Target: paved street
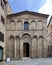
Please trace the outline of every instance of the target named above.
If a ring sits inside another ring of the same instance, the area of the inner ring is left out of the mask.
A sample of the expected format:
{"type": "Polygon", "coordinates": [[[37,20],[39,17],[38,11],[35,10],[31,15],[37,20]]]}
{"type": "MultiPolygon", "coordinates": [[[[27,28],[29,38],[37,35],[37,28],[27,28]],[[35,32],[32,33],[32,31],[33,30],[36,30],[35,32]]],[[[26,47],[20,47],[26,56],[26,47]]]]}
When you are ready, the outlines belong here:
{"type": "Polygon", "coordinates": [[[25,59],[16,61],[6,62],[0,62],[0,65],[52,65],[52,58],[42,58],[38,59],[25,59]]]}

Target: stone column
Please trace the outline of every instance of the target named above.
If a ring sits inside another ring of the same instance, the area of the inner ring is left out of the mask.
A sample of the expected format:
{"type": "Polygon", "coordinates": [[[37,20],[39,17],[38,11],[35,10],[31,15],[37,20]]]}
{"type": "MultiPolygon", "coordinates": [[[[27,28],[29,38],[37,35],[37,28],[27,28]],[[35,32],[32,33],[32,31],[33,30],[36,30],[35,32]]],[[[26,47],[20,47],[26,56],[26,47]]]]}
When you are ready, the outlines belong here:
{"type": "Polygon", "coordinates": [[[34,37],[32,40],[32,58],[36,58],[37,56],[37,37],[34,37]]]}
{"type": "Polygon", "coordinates": [[[32,42],[31,46],[32,50],[31,48],[32,54],[31,52],[32,55],[31,55],[33,59],[33,41],[34,42],[32,38],[32,42]]]}
{"type": "Polygon", "coordinates": [[[14,43],[15,44],[14,47],[15,45],[14,49],[15,53],[14,51],[15,57],[16,59],[16,38],[15,36],[14,43]]]}
{"type": "Polygon", "coordinates": [[[29,42],[29,56],[31,59],[33,55],[32,48],[32,42],[29,42]]]}
{"type": "Polygon", "coordinates": [[[39,37],[38,40],[38,58],[41,58],[42,54],[41,53],[41,41],[39,37]]]}
{"type": "Polygon", "coordinates": [[[21,60],[23,56],[23,44],[21,38],[20,40],[20,56],[21,60]]]}
{"type": "Polygon", "coordinates": [[[44,57],[47,57],[47,52],[48,54],[47,50],[48,50],[46,39],[44,39],[44,57]]]}

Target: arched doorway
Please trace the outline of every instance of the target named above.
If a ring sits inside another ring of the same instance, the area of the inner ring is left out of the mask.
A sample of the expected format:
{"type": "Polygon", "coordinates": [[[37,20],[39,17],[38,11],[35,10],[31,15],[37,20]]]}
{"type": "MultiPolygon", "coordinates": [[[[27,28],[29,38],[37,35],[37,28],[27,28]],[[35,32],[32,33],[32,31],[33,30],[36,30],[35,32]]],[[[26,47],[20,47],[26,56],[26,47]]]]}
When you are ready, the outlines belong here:
{"type": "Polygon", "coordinates": [[[22,35],[22,40],[21,41],[22,43],[20,48],[21,52],[21,57],[24,57],[22,58],[27,57],[31,57],[31,36],[27,33],[26,33],[22,35]],[[22,45],[23,45],[23,46],[22,47],[22,45]]]}
{"type": "Polygon", "coordinates": [[[3,59],[3,49],[0,45],[0,61],[4,60],[3,59]]]}
{"type": "Polygon", "coordinates": [[[23,46],[23,57],[29,57],[29,43],[24,43],[23,46]]]}

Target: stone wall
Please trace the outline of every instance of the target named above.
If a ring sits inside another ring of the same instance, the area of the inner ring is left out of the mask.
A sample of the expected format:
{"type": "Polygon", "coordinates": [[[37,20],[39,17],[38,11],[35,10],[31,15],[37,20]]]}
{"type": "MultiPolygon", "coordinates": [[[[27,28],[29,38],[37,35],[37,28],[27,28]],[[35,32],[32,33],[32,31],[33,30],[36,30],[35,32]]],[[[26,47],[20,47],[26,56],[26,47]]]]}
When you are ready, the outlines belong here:
{"type": "Polygon", "coordinates": [[[43,57],[47,57],[47,41],[46,43],[47,33],[46,21],[47,19],[45,17],[32,15],[28,14],[21,14],[23,15],[10,17],[7,19],[6,26],[6,57],[9,57],[13,59],[13,58],[16,59],[22,58],[21,59],[23,58],[23,45],[25,42],[30,44],[29,51],[29,57],[32,58],[38,58],[36,57],[40,58],[43,57]],[[29,30],[24,30],[24,23],[26,20],[29,24],[29,30]],[[14,40],[15,41],[12,43],[9,42],[11,41],[10,36],[13,36],[14,40]],[[11,52],[12,50],[10,49],[14,48],[13,51],[13,52],[11,52]],[[14,57],[12,57],[13,53],[14,53],[14,57]],[[14,43],[14,47],[12,44],[14,43]]]}

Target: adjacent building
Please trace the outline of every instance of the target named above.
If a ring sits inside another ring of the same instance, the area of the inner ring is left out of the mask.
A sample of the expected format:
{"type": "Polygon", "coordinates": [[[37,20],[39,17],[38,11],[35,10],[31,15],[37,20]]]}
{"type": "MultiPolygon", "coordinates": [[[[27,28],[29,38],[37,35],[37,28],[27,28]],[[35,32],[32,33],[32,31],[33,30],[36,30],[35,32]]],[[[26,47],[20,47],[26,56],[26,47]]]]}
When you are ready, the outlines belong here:
{"type": "Polygon", "coordinates": [[[0,0],[0,60],[4,60],[5,58],[5,30],[6,32],[5,26],[7,14],[8,14],[12,13],[9,11],[11,11],[9,7],[8,1],[6,0],[0,0]],[[8,7],[7,5],[8,3],[8,7]]]}
{"type": "Polygon", "coordinates": [[[5,33],[5,25],[6,19],[6,15],[5,10],[6,12],[6,6],[5,8],[6,4],[6,1],[4,0],[0,0],[0,60],[6,59],[5,58],[5,37],[4,39],[5,33]]]}
{"type": "Polygon", "coordinates": [[[52,15],[51,17],[47,27],[48,33],[47,39],[48,49],[48,56],[51,57],[52,57],[52,15]]]}

